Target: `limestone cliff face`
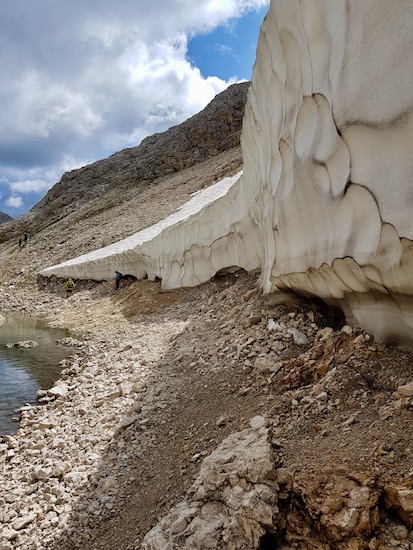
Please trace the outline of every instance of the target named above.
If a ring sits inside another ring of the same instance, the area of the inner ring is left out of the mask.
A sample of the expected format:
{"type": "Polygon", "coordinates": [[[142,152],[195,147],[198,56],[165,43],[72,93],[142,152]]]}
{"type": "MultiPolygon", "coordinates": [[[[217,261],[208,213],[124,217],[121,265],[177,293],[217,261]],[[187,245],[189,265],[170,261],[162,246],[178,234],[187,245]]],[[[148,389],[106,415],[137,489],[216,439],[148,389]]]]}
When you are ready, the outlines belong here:
{"type": "Polygon", "coordinates": [[[116,265],[138,276],[161,277],[165,288],[194,285],[207,280],[217,271],[226,267],[260,268],[263,291],[276,297],[288,292],[319,299],[343,309],[349,322],[358,324],[384,338],[413,342],[413,227],[411,211],[413,195],[413,56],[413,3],[402,0],[305,0],[274,0],[260,32],[256,63],[244,117],[242,140],[244,174],[211,198],[208,207],[194,208],[183,217],[170,219],[154,231],[45,271],[45,275],[55,274],[97,278],[108,276],[116,265]]]}

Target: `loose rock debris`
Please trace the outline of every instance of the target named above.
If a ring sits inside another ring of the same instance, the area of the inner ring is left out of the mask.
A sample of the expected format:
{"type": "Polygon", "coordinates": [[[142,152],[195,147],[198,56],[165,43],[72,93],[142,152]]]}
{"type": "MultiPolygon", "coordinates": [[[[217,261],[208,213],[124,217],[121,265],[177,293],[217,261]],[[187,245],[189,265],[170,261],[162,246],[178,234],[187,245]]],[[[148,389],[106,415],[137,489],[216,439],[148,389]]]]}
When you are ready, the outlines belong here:
{"type": "Polygon", "coordinates": [[[92,549],[127,548],[258,548],[271,543],[283,548],[411,548],[413,501],[410,424],[412,420],[413,389],[412,360],[410,351],[386,347],[358,328],[325,326],[320,312],[307,306],[268,306],[256,287],[256,275],[238,272],[192,290],[161,293],[157,284],[145,280],[130,284],[118,301],[103,283],[78,293],[47,317],[54,326],[74,326],[83,337],[53,388],[39,395],[45,404],[21,408],[19,429],[14,436],[3,436],[1,444],[2,491],[1,538],[4,549],[88,548],[92,549]],[[293,341],[298,332],[308,340],[293,341]],[[93,303],[93,314],[86,311],[93,303]],[[127,303],[128,319],[123,314],[127,303]]]}

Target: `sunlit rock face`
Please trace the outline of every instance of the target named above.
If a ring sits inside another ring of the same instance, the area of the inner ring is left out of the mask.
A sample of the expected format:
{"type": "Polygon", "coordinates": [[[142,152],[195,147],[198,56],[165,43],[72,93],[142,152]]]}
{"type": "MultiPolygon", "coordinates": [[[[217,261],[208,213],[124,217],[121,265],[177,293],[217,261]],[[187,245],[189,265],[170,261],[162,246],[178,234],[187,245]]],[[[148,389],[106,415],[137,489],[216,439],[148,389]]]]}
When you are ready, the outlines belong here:
{"type": "Polygon", "coordinates": [[[402,0],[341,0],[273,1],[261,30],[249,99],[244,117],[243,139],[244,178],[242,183],[253,197],[254,218],[259,219],[265,249],[262,264],[262,284],[266,294],[280,290],[314,296],[341,307],[350,321],[364,326],[379,336],[413,341],[413,259],[412,255],[413,221],[413,56],[409,55],[413,47],[413,3],[402,0]]]}
{"type": "Polygon", "coordinates": [[[261,29],[252,81],[244,117],[242,138],[244,175],[230,183],[219,197],[179,220],[169,219],[152,241],[130,243],[113,257],[114,250],[98,251],[78,261],[46,270],[44,274],[68,275],[85,278],[102,278],[118,268],[136,275],[160,276],[164,287],[191,286],[203,282],[225,267],[260,268],[263,292],[276,297],[285,292],[322,300],[343,310],[349,322],[358,324],[383,338],[412,343],[413,337],[413,76],[413,3],[405,0],[273,0],[261,29]]]}

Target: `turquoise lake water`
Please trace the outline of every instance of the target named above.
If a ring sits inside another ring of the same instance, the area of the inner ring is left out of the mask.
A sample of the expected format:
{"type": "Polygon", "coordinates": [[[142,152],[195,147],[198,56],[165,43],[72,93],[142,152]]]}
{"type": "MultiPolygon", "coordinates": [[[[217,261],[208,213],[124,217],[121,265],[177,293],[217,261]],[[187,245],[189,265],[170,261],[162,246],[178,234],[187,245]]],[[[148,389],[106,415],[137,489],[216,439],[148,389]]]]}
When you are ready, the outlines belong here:
{"type": "Polygon", "coordinates": [[[48,328],[44,323],[31,317],[3,314],[0,315],[5,319],[3,323],[0,317],[0,435],[16,433],[18,426],[11,418],[19,416],[17,409],[27,403],[36,404],[36,392],[40,389],[49,389],[59,377],[62,368],[59,362],[74,353],[73,348],[62,347],[57,344],[57,340],[70,336],[66,330],[48,328]],[[39,346],[27,349],[7,348],[7,344],[29,340],[37,342],[39,346]]]}

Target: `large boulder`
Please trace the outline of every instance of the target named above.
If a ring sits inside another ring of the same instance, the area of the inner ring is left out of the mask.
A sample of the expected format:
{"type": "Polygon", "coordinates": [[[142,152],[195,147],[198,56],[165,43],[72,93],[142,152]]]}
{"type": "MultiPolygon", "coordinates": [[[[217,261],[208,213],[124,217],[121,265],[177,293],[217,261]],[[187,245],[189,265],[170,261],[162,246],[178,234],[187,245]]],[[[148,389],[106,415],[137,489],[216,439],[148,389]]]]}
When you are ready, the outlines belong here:
{"type": "Polygon", "coordinates": [[[218,548],[226,548],[230,550],[242,550],[248,548],[258,548],[261,539],[269,528],[273,530],[278,518],[276,468],[268,430],[262,417],[257,417],[251,420],[251,428],[231,435],[203,462],[199,475],[192,488],[189,497],[177,505],[146,536],[142,545],[142,550],[171,550],[177,548],[188,550],[210,550],[218,548]]]}

